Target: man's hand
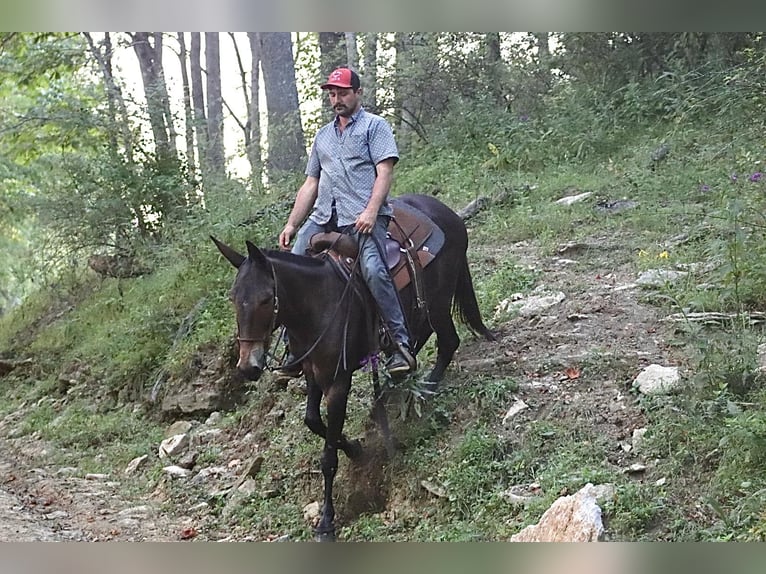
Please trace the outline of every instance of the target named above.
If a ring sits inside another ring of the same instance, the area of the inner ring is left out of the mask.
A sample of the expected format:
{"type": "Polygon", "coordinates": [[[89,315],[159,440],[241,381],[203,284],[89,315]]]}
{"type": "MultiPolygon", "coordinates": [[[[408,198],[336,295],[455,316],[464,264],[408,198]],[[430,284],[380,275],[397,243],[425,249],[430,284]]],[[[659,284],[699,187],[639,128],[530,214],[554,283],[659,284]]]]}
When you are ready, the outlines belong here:
{"type": "Polygon", "coordinates": [[[355,229],[362,234],[371,234],[377,219],[377,210],[372,211],[368,208],[363,211],[357,218],[355,222],[355,229]]]}
{"type": "Polygon", "coordinates": [[[293,225],[287,224],[282,231],[279,236],[279,247],[283,250],[289,250],[289,245],[296,231],[295,227],[293,225]]]}

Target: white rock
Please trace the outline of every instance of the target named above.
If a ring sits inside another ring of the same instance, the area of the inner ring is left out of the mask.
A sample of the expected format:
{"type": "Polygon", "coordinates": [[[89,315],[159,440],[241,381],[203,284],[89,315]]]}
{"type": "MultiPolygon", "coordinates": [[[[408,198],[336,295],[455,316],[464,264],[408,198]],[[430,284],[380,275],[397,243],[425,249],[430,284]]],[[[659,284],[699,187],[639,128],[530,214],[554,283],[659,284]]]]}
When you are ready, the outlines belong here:
{"type": "Polygon", "coordinates": [[[188,476],[192,473],[190,470],[176,465],[170,465],[162,469],[165,473],[173,477],[183,478],[188,476]]]}
{"type": "Polygon", "coordinates": [[[529,407],[522,399],[517,398],[511,406],[505,415],[502,420],[502,424],[506,425],[509,420],[510,420],[518,414],[529,407]]]}
{"type": "Polygon", "coordinates": [[[90,480],[104,480],[108,478],[109,476],[108,474],[98,473],[89,473],[85,475],[85,479],[90,480]]]}
{"type": "Polygon", "coordinates": [[[593,484],[588,483],[574,495],[559,497],[542,516],[537,524],[529,526],[511,537],[511,541],[518,542],[580,542],[597,541],[603,536],[604,530],[601,515],[601,510],[597,503],[597,491],[593,484]]]}
{"type": "Polygon", "coordinates": [[[633,383],[633,387],[638,388],[639,392],[646,395],[661,394],[668,393],[676,389],[680,386],[680,377],[678,367],[666,367],[655,364],[651,364],[644,369],[636,378],[633,383]]]}
{"type": "Polygon", "coordinates": [[[127,477],[135,473],[141,465],[143,465],[148,459],[148,455],[142,455],[131,460],[125,468],[124,473],[127,477]]]}
{"type": "Polygon", "coordinates": [[[314,501],[304,506],[303,510],[303,514],[304,518],[307,522],[312,522],[320,516],[320,502],[314,501]]]}
{"type": "Polygon", "coordinates": [[[671,283],[676,281],[681,278],[685,277],[688,273],[680,271],[665,269],[651,269],[640,274],[636,280],[636,284],[647,287],[659,287],[663,286],[667,283],[671,283]]]}
{"type": "Polygon", "coordinates": [[[183,433],[171,436],[161,442],[158,451],[159,457],[163,459],[182,453],[190,444],[189,434],[183,433]]]}
{"type": "Polygon", "coordinates": [[[222,414],[218,411],[213,411],[206,420],[204,424],[207,426],[215,426],[220,422],[222,418],[222,414]]]}
{"type": "Polygon", "coordinates": [[[584,200],[591,196],[593,192],[584,192],[579,194],[570,196],[566,196],[559,199],[554,202],[555,204],[570,205],[584,200]]]}
{"type": "Polygon", "coordinates": [[[152,513],[152,508],[147,505],[139,505],[141,506],[130,507],[122,510],[117,513],[117,516],[121,517],[144,518],[149,517],[152,513]]]}
{"type": "Polygon", "coordinates": [[[534,317],[538,315],[543,311],[560,303],[567,297],[563,292],[556,292],[542,295],[533,295],[523,299],[515,301],[508,299],[501,301],[495,309],[495,317],[510,312],[517,312],[520,316],[528,318],[534,317]]]}
{"type": "Polygon", "coordinates": [[[641,446],[645,435],[648,429],[643,427],[639,428],[633,430],[632,437],[632,446],[634,451],[638,453],[641,449],[641,446]]]}

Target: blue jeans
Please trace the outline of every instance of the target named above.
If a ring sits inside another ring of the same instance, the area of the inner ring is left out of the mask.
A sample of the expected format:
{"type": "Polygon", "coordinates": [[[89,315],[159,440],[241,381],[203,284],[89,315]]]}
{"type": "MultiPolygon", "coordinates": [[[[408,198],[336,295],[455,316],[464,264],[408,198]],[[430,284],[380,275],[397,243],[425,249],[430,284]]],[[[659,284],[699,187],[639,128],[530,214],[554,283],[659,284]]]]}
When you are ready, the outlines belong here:
{"type": "MultiPolygon", "coordinates": [[[[381,252],[381,247],[385,241],[389,218],[385,216],[378,216],[372,235],[361,235],[352,227],[350,233],[359,243],[359,262],[362,276],[377,303],[381,315],[394,341],[411,350],[408,332],[403,313],[396,289],[381,252]]],[[[310,239],[314,234],[326,231],[326,226],[307,220],[296,234],[294,243],[291,251],[296,254],[305,255],[309,246],[310,239]]]]}

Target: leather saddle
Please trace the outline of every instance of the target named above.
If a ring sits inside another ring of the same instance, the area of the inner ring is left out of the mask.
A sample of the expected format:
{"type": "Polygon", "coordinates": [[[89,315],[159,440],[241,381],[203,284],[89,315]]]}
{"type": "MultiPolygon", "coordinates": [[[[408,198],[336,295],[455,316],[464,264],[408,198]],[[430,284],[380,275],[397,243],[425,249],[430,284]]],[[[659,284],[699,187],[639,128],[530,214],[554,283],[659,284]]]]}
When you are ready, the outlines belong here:
{"type": "MultiPolygon", "coordinates": [[[[397,290],[401,290],[414,280],[417,294],[422,293],[421,272],[434,259],[444,243],[444,233],[427,215],[413,207],[393,199],[391,203],[394,214],[389,224],[386,240],[383,246],[384,258],[390,271],[397,290]]],[[[356,239],[348,235],[335,231],[317,233],[310,239],[310,249],[313,254],[328,254],[338,262],[350,273],[358,253],[358,245],[356,239]]]]}

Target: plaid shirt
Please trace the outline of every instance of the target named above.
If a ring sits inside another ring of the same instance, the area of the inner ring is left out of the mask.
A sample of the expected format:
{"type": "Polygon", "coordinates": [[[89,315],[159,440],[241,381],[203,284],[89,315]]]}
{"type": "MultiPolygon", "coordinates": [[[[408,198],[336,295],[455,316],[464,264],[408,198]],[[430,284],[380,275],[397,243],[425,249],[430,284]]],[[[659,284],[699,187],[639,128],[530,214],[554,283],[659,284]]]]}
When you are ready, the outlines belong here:
{"type": "MultiPolygon", "coordinates": [[[[306,169],[306,175],[319,178],[318,196],[309,219],[321,226],[331,219],[333,202],[335,202],[339,226],[352,225],[366,207],[371,196],[376,174],[376,165],[386,159],[393,158],[395,162],[399,159],[397,146],[390,126],[383,118],[361,109],[351,117],[342,134],[338,126],[338,118],[321,128],[316,135],[306,169]]],[[[380,208],[379,215],[392,215],[392,210],[387,201],[380,208]]]]}

